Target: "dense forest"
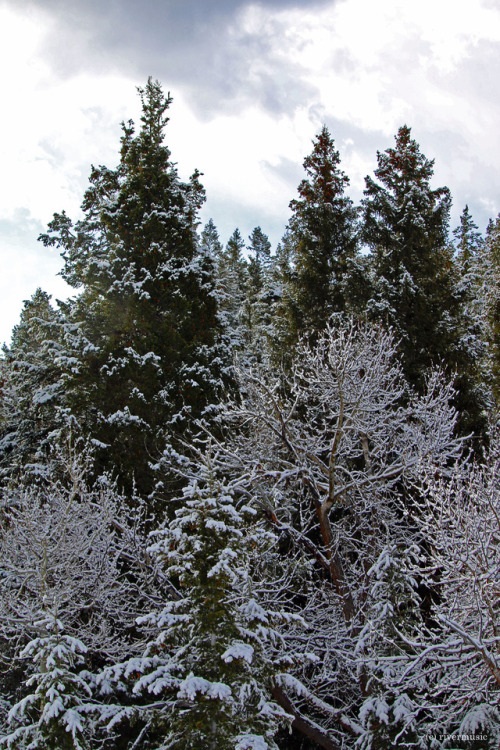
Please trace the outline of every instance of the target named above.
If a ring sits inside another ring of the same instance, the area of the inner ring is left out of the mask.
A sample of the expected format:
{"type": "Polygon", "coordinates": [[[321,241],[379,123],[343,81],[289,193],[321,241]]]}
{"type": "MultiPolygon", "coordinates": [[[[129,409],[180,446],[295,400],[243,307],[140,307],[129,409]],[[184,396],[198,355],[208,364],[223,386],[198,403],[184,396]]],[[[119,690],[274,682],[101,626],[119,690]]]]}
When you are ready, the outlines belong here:
{"type": "Polygon", "coordinates": [[[353,203],[333,138],[325,126],[314,139],[281,243],[274,249],[260,226],[245,240],[237,228],[224,246],[213,220],[201,228],[198,214],[205,198],[199,172],[183,183],[164,140],[171,100],[152,78],[140,90],[141,124],[123,123],[119,165],[92,167],[79,221],[57,212],[39,241],[62,252],[64,276],[75,296],[56,305],[41,288],[26,302],[0,362],[0,747],[33,750],[367,750],[500,747],[500,447],[498,417],[500,393],[500,217],[492,219],[483,237],[466,205],[457,228],[450,229],[451,191],[432,186],[433,168],[405,124],[396,132],[394,147],[380,153],[359,207],[353,203]]]}

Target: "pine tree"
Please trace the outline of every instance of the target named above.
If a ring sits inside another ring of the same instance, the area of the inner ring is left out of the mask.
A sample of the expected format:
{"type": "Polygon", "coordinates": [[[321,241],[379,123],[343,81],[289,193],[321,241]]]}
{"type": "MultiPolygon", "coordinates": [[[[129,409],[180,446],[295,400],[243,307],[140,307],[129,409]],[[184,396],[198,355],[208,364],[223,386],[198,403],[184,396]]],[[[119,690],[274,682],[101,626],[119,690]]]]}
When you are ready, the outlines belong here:
{"type": "Polygon", "coordinates": [[[378,183],[366,176],[363,237],[371,251],[374,293],[368,305],[369,316],[393,327],[400,340],[405,375],[411,384],[419,389],[424,387],[426,370],[432,365],[443,364],[452,372],[457,371],[455,386],[458,391],[456,404],[461,414],[461,432],[481,431],[483,427],[479,394],[473,389],[473,354],[461,347],[461,308],[452,249],[448,242],[449,214],[451,202],[450,190],[445,187],[431,189],[434,162],[423,155],[406,124],[398,130],[395,147],[377,153],[378,167],[375,172],[378,183]]]}
{"type": "Polygon", "coordinates": [[[486,301],[487,342],[488,346],[487,365],[488,377],[496,403],[500,403],[500,213],[494,221],[490,220],[486,234],[487,279],[484,288],[484,294],[486,301]]]}
{"type": "Polygon", "coordinates": [[[271,277],[271,243],[260,227],[256,227],[249,237],[249,244],[247,248],[249,255],[247,280],[243,314],[246,342],[246,359],[253,364],[261,362],[268,357],[269,340],[272,323],[272,313],[273,293],[271,277]]]}
{"type": "Polygon", "coordinates": [[[65,261],[63,277],[82,292],[72,303],[65,366],[68,419],[93,438],[99,457],[97,469],[110,468],[115,471],[123,487],[130,491],[133,481],[141,497],[159,491],[151,464],[157,462],[165,447],[192,430],[197,419],[210,420],[227,378],[224,369],[227,361],[219,341],[213,258],[200,246],[196,230],[198,210],[205,197],[196,171],[187,184],[181,181],[163,139],[171,97],[163,95],[160,84],[149,79],[145,89],[139,89],[142,106],[141,128],[136,135],[133,123],[123,124],[120,165],[114,170],[103,167],[93,168],[82,206],[85,217],[74,225],[64,213],[55,216],[42,242],[62,248],[65,261]]]}
{"type": "Polygon", "coordinates": [[[280,727],[291,719],[272,699],[273,678],[278,670],[290,662],[290,654],[283,654],[284,640],[275,628],[275,623],[297,619],[285,612],[269,612],[255,592],[251,574],[258,555],[263,558],[277,540],[255,523],[255,509],[249,506],[238,507],[233,486],[216,477],[209,455],[203,458],[198,477],[191,480],[174,519],[152,534],[149,554],[155,559],[163,577],[175,584],[179,596],[173,598],[171,587],[155,611],[138,619],[138,624],[148,628],[152,637],[143,656],[105,670],[103,680],[122,681],[133,675],[137,677],[131,693],[136,696],[154,696],[153,707],[137,705],[144,736],[161,737],[161,747],[173,750],[276,750],[273,738],[280,727]]]}
{"type": "Polygon", "coordinates": [[[291,256],[293,271],[285,288],[285,312],[292,342],[303,332],[319,332],[324,329],[332,313],[345,312],[349,307],[349,268],[357,253],[357,213],[350,199],[344,194],[350,180],[340,168],[340,156],[327,128],[323,127],[314,142],[312,153],[303,161],[307,176],[298,187],[299,198],[291,201],[290,206],[293,214],[290,220],[288,237],[292,250],[291,256]]]}
{"type": "Polygon", "coordinates": [[[212,219],[209,219],[201,234],[201,246],[213,259],[214,263],[218,262],[223,249],[217,229],[212,219]]]}
{"type": "Polygon", "coordinates": [[[221,317],[226,332],[230,339],[232,350],[240,351],[245,347],[246,335],[243,319],[243,310],[248,271],[246,261],[243,256],[244,242],[238,227],[232,234],[219,258],[217,270],[217,275],[219,286],[221,317]]]}
{"type": "Polygon", "coordinates": [[[389,148],[383,153],[377,152],[378,167],[375,171],[378,183],[367,176],[364,202],[364,239],[372,251],[376,293],[370,304],[371,315],[394,327],[401,340],[406,375],[412,383],[420,383],[424,368],[444,357],[448,360],[454,337],[453,323],[458,307],[458,301],[454,296],[454,280],[450,270],[453,264],[447,242],[451,197],[448,188],[431,189],[434,162],[424,157],[408,126],[402,126],[398,131],[395,148],[389,148]]]}
{"type": "Polygon", "coordinates": [[[51,440],[51,434],[59,424],[57,413],[62,398],[61,369],[58,362],[62,349],[63,318],[61,312],[52,308],[50,295],[38,288],[30,300],[25,301],[19,323],[14,327],[10,348],[5,347],[3,367],[4,391],[2,436],[0,440],[0,477],[4,483],[18,476],[20,472],[29,473],[33,478],[46,476],[48,469],[48,450],[51,440]]]}

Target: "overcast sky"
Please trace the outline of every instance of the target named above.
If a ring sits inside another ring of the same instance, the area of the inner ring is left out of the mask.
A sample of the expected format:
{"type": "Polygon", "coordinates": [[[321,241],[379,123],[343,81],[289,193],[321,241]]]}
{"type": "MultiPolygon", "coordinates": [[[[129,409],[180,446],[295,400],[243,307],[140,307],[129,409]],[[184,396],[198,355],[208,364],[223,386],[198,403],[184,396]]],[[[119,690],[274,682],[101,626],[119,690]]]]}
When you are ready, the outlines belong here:
{"type": "Polygon", "coordinates": [[[1,161],[0,238],[0,341],[8,341],[24,301],[39,286],[60,298],[68,291],[57,274],[61,266],[59,255],[35,240],[55,212],[63,210],[76,219],[92,163],[114,167],[117,163],[121,121],[140,115],[136,88],[153,75],[173,95],[166,141],[184,179],[197,168],[202,171],[208,199],[201,216],[204,222],[213,217],[224,243],[237,225],[245,238],[259,224],[276,246],[289,218],[288,205],[303,174],[302,162],[323,122],[329,127],[351,181],[350,192],[356,203],[362,196],[364,177],[376,167],[376,151],[392,146],[397,128],[406,122],[427,157],[436,159],[434,186],[447,185],[453,194],[452,229],[466,202],[481,230],[500,210],[500,116],[500,6],[497,0],[321,0],[262,0],[256,3],[235,0],[0,0],[1,161]]]}

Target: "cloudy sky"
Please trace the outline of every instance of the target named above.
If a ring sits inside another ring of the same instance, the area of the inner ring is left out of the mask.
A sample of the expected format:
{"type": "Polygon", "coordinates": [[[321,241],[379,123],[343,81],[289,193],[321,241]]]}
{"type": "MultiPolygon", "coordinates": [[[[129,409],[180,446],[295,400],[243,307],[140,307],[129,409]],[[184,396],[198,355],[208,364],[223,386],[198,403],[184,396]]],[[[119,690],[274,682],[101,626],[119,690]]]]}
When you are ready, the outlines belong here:
{"type": "Polygon", "coordinates": [[[166,139],[183,178],[200,168],[208,198],[201,220],[213,217],[224,242],[237,225],[245,238],[259,224],[276,246],[289,217],[288,205],[302,176],[302,162],[323,122],[330,128],[351,181],[351,195],[356,202],[363,195],[364,177],[376,167],[376,151],[391,147],[397,127],[406,122],[427,157],[436,158],[435,185],[449,185],[454,199],[452,228],[467,202],[481,231],[500,210],[500,98],[500,6],[497,0],[317,0],[87,0],[0,0],[0,81],[3,110],[0,122],[1,173],[0,182],[0,341],[8,341],[24,300],[39,286],[60,298],[69,291],[57,274],[61,266],[59,255],[35,241],[55,211],[64,210],[77,219],[91,164],[117,165],[121,121],[140,114],[136,88],[153,75],[174,96],[166,139]]]}

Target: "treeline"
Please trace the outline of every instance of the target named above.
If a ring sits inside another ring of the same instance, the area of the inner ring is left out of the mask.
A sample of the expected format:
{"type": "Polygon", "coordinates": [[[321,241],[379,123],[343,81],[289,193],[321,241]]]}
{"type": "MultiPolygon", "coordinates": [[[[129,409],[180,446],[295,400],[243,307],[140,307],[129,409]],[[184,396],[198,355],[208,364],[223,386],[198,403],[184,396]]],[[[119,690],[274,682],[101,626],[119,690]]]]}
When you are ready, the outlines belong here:
{"type": "Polygon", "coordinates": [[[40,288],[26,304],[1,361],[0,452],[0,747],[16,748],[241,750],[496,747],[500,744],[500,518],[497,417],[500,388],[500,216],[481,235],[466,206],[457,229],[450,233],[450,190],[432,187],[433,168],[405,125],[398,130],[394,147],[377,154],[378,166],[359,207],[348,196],[349,181],[327,127],[315,137],[284,236],[275,253],[260,226],[245,241],[237,228],[224,246],[212,220],[200,232],[198,214],[205,197],[197,172],[183,183],[163,139],[170,99],[152,79],[141,89],[142,123],[124,122],[118,167],[93,166],[79,221],[57,213],[39,240],[62,251],[64,276],[76,296],[55,306],[40,288]]]}

